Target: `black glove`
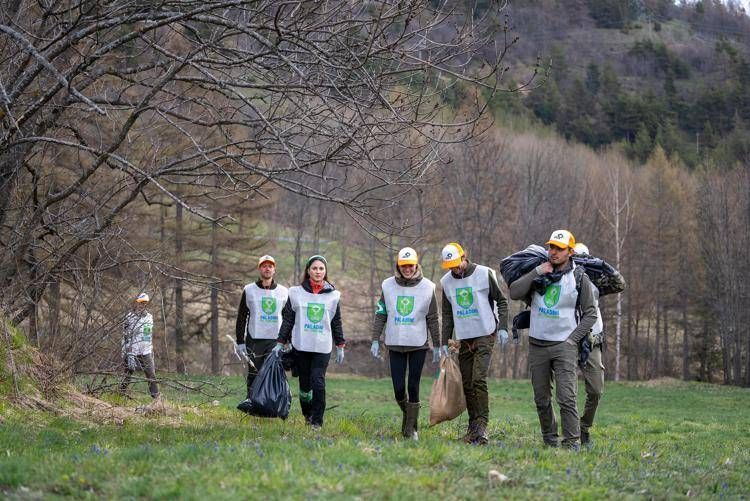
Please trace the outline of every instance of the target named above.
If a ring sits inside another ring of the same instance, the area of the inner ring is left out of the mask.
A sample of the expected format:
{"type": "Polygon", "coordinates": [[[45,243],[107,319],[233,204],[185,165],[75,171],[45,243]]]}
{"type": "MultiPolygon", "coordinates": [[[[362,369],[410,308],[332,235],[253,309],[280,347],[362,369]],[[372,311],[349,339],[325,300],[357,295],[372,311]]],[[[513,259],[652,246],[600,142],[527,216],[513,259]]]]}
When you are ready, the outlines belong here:
{"type": "Polygon", "coordinates": [[[582,371],[585,367],[591,351],[592,347],[587,335],[579,343],[578,364],[582,371]]]}

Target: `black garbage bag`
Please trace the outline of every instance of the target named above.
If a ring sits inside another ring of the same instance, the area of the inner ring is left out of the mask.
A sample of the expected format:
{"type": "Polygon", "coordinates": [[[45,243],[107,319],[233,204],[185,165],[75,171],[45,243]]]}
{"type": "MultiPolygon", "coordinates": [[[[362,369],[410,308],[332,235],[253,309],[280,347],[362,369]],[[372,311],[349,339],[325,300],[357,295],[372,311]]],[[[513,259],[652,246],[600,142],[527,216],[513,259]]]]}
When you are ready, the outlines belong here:
{"type": "Polygon", "coordinates": [[[500,270],[501,274],[507,285],[509,285],[539,265],[547,261],[548,257],[547,251],[541,246],[533,244],[525,249],[504,258],[501,262],[500,270]]]}
{"type": "Polygon", "coordinates": [[[290,389],[283,366],[281,358],[273,353],[268,358],[253,382],[250,390],[251,398],[239,404],[238,409],[253,415],[263,417],[279,417],[286,420],[289,413],[292,398],[290,389]]]}
{"type": "Polygon", "coordinates": [[[605,261],[601,259],[587,255],[574,255],[573,260],[577,266],[582,266],[592,283],[599,291],[599,297],[611,294],[619,293],[624,290],[624,283],[615,268],[605,261]]]}
{"type": "Polygon", "coordinates": [[[512,334],[514,340],[518,340],[519,337],[518,330],[529,329],[530,325],[530,310],[524,310],[519,313],[513,318],[512,325],[512,334]]]}
{"type": "Polygon", "coordinates": [[[587,335],[579,342],[578,357],[578,364],[581,370],[584,370],[592,349],[592,345],[587,335]]]}

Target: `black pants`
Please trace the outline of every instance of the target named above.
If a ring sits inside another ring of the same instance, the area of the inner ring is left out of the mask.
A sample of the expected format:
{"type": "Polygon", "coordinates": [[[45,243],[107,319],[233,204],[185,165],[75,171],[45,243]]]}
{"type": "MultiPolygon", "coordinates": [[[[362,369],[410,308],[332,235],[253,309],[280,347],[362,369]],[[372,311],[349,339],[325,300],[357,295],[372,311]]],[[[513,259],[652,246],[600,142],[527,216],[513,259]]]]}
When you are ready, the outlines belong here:
{"type": "Polygon", "coordinates": [[[403,401],[406,397],[406,374],[408,369],[408,401],[413,403],[420,402],[419,393],[420,383],[422,371],[428,349],[405,352],[400,352],[389,350],[389,356],[391,375],[394,390],[394,394],[397,401],[403,401]]]}
{"type": "Polygon", "coordinates": [[[248,336],[246,343],[246,348],[249,360],[255,365],[255,370],[250,363],[248,363],[247,384],[247,398],[250,398],[250,389],[254,380],[261,369],[265,360],[272,350],[276,343],[276,339],[253,339],[248,336]]]}
{"type": "Polygon", "coordinates": [[[125,391],[129,385],[132,377],[136,369],[143,370],[146,376],[148,382],[150,395],[154,398],[159,397],[159,390],[156,380],[154,359],[153,358],[153,354],[150,353],[145,355],[127,355],[123,357],[123,363],[125,374],[120,386],[121,391],[125,391]],[[135,357],[135,369],[131,368],[128,363],[128,357],[135,357]]]}
{"type": "Polygon", "coordinates": [[[315,425],[322,426],[326,402],[325,387],[325,376],[330,357],[330,353],[321,353],[298,351],[296,360],[299,376],[299,382],[300,398],[303,413],[310,424],[315,425]],[[312,400],[306,403],[302,394],[308,394],[312,390],[312,400]]]}

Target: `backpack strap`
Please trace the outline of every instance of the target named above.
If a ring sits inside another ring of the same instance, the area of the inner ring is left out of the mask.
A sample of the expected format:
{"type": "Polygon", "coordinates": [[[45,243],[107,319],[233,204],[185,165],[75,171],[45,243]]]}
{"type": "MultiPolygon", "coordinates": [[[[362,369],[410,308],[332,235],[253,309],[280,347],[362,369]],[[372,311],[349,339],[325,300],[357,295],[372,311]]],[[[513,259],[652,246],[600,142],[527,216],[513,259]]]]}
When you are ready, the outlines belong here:
{"type": "Polygon", "coordinates": [[[576,266],[573,271],[575,282],[577,296],[576,301],[575,309],[576,323],[579,323],[583,315],[581,310],[580,303],[580,293],[582,285],[583,276],[585,273],[585,268],[582,266],[576,266]]]}

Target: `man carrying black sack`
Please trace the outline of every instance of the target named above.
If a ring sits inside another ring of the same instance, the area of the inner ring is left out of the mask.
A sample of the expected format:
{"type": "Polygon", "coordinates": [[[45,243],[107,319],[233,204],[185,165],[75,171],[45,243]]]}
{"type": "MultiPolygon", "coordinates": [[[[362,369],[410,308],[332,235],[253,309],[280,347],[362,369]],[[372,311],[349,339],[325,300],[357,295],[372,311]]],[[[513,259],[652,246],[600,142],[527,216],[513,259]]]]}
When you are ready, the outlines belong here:
{"type": "Polygon", "coordinates": [[[558,431],[551,400],[551,384],[554,374],[556,397],[560,408],[563,436],[562,445],[574,450],[579,449],[580,425],[576,399],[577,395],[577,373],[578,343],[588,334],[597,319],[591,283],[581,267],[577,269],[571,258],[576,240],[568,230],[558,230],[553,232],[548,242],[549,260],[524,275],[510,285],[510,298],[517,300],[525,300],[530,306],[529,361],[535,403],[545,444],[554,447],[558,446],[558,431]]]}
{"type": "Polygon", "coordinates": [[[268,355],[275,346],[277,335],[282,323],[281,309],[287,301],[289,289],[275,282],[276,264],[275,259],[269,255],[264,255],[259,259],[258,266],[260,277],[256,282],[248,284],[244,287],[242,297],[239,305],[236,323],[236,349],[239,356],[243,358],[248,357],[247,392],[247,398],[251,398],[251,386],[268,355]]]}

